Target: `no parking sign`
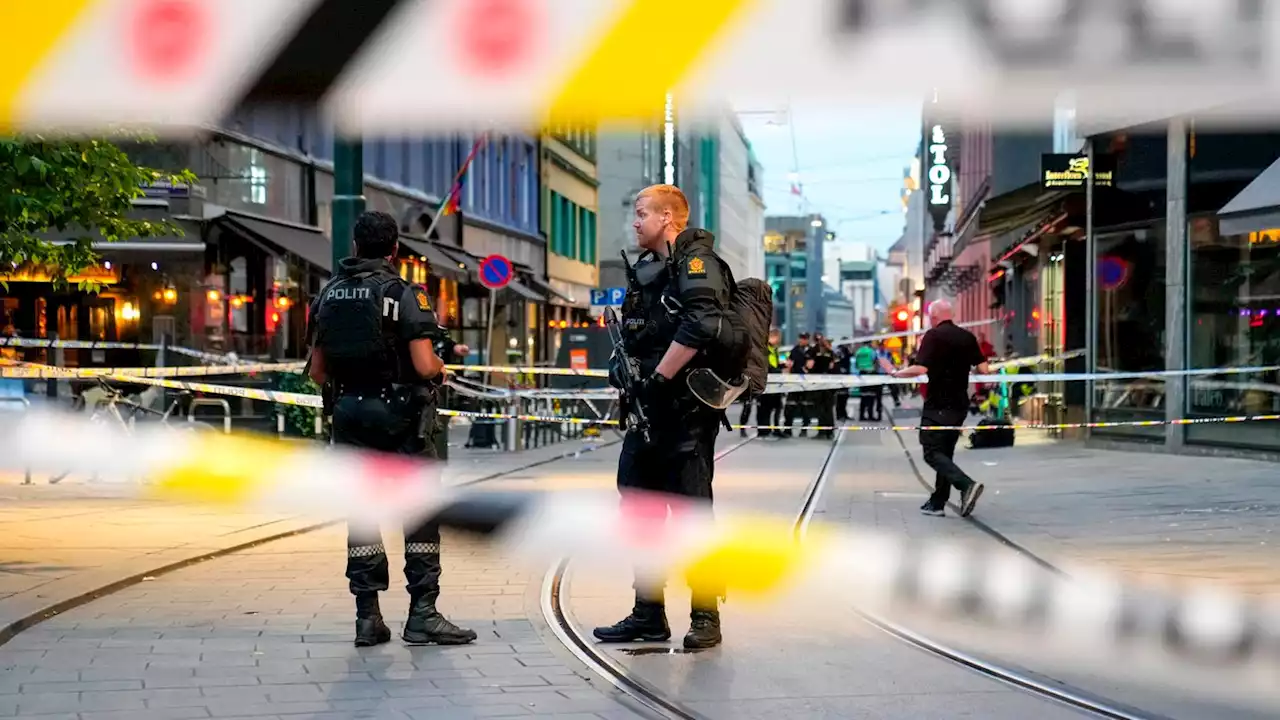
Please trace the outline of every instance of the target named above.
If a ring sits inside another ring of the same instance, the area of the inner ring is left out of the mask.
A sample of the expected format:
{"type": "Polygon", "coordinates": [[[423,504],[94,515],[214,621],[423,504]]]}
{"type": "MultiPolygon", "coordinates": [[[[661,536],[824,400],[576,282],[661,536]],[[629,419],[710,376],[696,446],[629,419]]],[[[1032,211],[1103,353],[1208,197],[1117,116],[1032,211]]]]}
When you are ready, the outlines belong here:
{"type": "Polygon", "coordinates": [[[511,282],[513,273],[513,265],[508,259],[501,255],[494,254],[487,257],[480,263],[479,279],[482,285],[491,290],[496,290],[504,288],[511,282]]]}

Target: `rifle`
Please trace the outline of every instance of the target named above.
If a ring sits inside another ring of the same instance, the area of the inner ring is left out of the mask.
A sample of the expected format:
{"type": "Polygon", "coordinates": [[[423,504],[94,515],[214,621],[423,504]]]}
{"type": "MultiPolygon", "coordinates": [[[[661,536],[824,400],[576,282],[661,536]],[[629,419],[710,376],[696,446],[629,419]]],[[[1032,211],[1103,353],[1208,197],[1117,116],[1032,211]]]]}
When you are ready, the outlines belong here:
{"type": "Polygon", "coordinates": [[[617,370],[623,394],[630,401],[626,403],[626,426],[640,430],[647,444],[651,441],[649,421],[638,399],[640,382],[639,376],[640,371],[638,362],[626,352],[624,341],[619,320],[612,307],[606,307],[603,315],[610,339],[614,346],[613,352],[617,359],[617,370]]]}

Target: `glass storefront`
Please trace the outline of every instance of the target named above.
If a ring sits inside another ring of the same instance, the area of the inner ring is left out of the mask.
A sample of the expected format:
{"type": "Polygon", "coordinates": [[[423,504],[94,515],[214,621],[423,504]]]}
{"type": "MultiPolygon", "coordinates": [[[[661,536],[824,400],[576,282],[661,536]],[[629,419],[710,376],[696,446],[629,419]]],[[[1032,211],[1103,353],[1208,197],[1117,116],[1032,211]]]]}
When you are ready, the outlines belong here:
{"type": "MultiPolygon", "coordinates": [[[[1160,371],[1166,368],[1165,307],[1166,246],[1163,220],[1152,225],[1120,231],[1099,233],[1097,237],[1098,267],[1097,287],[1098,329],[1097,363],[1099,373],[1119,372],[1160,371]]],[[[1165,415],[1165,393],[1162,379],[1102,381],[1095,383],[1095,419],[1101,421],[1162,420],[1165,415]]],[[[1164,438],[1164,427],[1124,427],[1095,430],[1095,434],[1158,439],[1164,438]]]]}
{"type": "MultiPolygon", "coordinates": [[[[1255,367],[1280,364],[1280,229],[1230,236],[1219,235],[1216,217],[1209,216],[1190,219],[1188,343],[1190,368],[1255,367]]],[[[1280,372],[1270,371],[1193,377],[1188,383],[1187,410],[1191,418],[1280,413],[1280,372]]],[[[1280,430],[1275,422],[1194,425],[1187,428],[1187,441],[1208,444],[1225,444],[1271,450],[1280,449],[1280,430]]]]}

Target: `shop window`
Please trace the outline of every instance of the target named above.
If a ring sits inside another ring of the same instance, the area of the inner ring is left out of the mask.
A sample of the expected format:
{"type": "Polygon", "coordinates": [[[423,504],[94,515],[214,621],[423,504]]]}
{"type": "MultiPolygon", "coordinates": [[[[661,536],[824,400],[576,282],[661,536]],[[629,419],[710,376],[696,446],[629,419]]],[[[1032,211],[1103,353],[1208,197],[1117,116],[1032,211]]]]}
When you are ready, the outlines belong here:
{"type": "MultiPolygon", "coordinates": [[[[1165,280],[1166,252],[1164,226],[1158,223],[1150,228],[1098,235],[1098,366],[1100,371],[1128,372],[1162,370],[1166,367],[1165,308],[1165,280]]],[[[1100,420],[1148,419],[1163,417],[1165,404],[1164,384],[1158,378],[1096,383],[1095,405],[1100,420]]],[[[1162,438],[1163,428],[1119,428],[1118,433],[1162,438]]]]}
{"type": "MultiPolygon", "coordinates": [[[[1197,218],[1191,220],[1188,297],[1188,360],[1192,369],[1280,365],[1280,230],[1219,237],[1216,218],[1197,218]]],[[[1187,410],[1192,416],[1205,417],[1245,414],[1272,414],[1280,412],[1280,373],[1270,372],[1191,377],[1187,386],[1187,410]]],[[[1255,422],[1229,425],[1209,425],[1188,427],[1188,441],[1229,444],[1273,450],[1280,446],[1280,433],[1273,422],[1255,422]]]]}
{"type": "Polygon", "coordinates": [[[247,179],[247,195],[243,200],[256,205],[265,205],[267,201],[267,172],[262,151],[250,147],[248,151],[248,166],[246,171],[247,179]]]}

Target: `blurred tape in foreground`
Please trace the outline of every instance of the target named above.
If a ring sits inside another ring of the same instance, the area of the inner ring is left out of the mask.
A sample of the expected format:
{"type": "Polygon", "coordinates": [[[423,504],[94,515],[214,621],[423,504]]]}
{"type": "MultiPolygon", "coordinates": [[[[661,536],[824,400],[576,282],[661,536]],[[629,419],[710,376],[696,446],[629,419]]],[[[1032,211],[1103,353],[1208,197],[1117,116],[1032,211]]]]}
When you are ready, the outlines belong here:
{"type": "Polygon", "coordinates": [[[1201,584],[1139,581],[1089,569],[1056,571],[1002,546],[949,539],[920,541],[848,526],[812,525],[803,542],[797,539],[792,518],[739,515],[667,497],[637,494],[619,501],[613,493],[509,493],[462,490],[441,485],[439,466],[402,458],[246,438],[140,429],[131,434],[57,415],[35,412],[26,416],[0,417],[0,463],[10,468],[97,470],[108,476],[144,475],[153,481],[139,491],[164,499],[384,522],[432,516],[445,527],[482,534],[528,562],[542,564],[570,555],[584,568],[636,567],[687,578],[695,587],[726,588],[731,602],[745,599],[787,603],[818,622],[823,614],[856,607],[967,649],[1034,661],[1036,666],[1080,670],[1190,690],[1233,702],[1277,708],[1280,698],[1280,605],[1201,584]]]}
{"type": "Polygon", "coordinates": [[[0,125],[10,129],[101,128],[122,123],[177,129],[216,123],[243,102],[304,104],[320,107],[344,129],[389,135],[481,125],[525,130],[537,124],[660,120],[667,92],[674,93],[682,118],[706,115],[726,101],[759,108],[814,100],[829,105],[910,101],[936,95],[973,120],[1040,123],[1062,93],[1073,93],[1082,120],[1140,122],[1194,109],[1236,104],[1239,112],[1258,112],[1280,80],[1276,56],[1277,2],[1232,0],[958,2],[954,0],[514,0],[60,0],[52,2],[0,2],[0,125]],[[404,88],[427,83],[431,93],[404,93],[404,88]]]}

